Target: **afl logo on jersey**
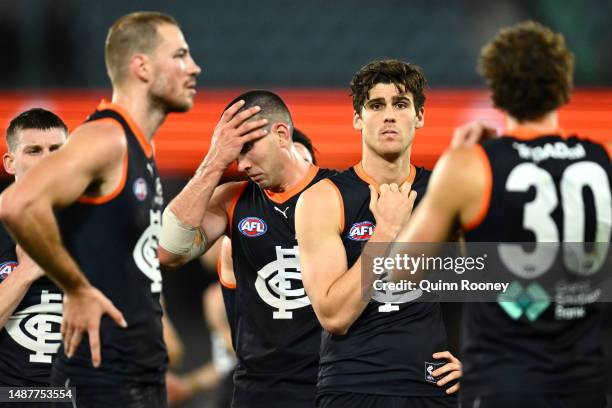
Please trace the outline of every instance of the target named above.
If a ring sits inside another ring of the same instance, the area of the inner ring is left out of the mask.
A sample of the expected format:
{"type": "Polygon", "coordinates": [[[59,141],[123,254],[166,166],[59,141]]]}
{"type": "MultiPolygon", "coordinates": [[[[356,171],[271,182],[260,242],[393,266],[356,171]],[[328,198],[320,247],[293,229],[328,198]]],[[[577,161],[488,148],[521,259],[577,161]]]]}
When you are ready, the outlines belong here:
{"type": "Polygon", "coordinates": [[[136,179],[133,185],[133,192],[136,198],[140,201],[144,201],[146,198],[148,194],[148,187],[146,181],[141,177],[137,179],[136,179]]]}
{"type": "Polygon", "coordinates": [[[349,231],[348,238],[355,241],[366,241],[370,239],[374,231],[375,226],[372,222],[368,221],[364,221],[353,224],[349,231]]]}
{"type": "Polygon", "coordinates": [[[248,237],[257,237],[265,234],[268,228],[266,223],[262,219],[255,217],[246,217],[239,222],[238,227],[239,231],[244,235],[248,237]]]}
{"type": "Polygon", "coordinates": [[[18,263],[13,261],[8,261],[10,262],[5,262],[1,264],[0,265],[0,282],[4,280],[18,265],[18,263]]]}

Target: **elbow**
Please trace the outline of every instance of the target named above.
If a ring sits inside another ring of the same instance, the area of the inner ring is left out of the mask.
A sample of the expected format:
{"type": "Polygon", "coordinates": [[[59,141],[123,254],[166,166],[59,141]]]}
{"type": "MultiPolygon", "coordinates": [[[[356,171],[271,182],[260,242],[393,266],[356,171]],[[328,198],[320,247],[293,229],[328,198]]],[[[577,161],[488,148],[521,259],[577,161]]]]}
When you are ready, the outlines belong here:
{"type": "Polygon", "coordinates": [[[15,200],[12,196],[6,192],[0,196],[0,221],[6,225],[10,230],[14,229],[19,220],[24,213],[27,206],[27,203],[22,200],[15,200]]]}
{"type": "Polygon", "coordinates": [[[351,325],[350,323],[345,320],[337,318],[324,318],[320,319],[321,326],[328,332],[333,335],[338,336],[342,336],[346,335],[351,325]]]}
{"type": "Polygon", "coordinates": [[[159,261],[162,267],[166,269],[176,269],[184,265],[186,262],[183,256],[176,254],[170,252],[166,250],[161,246],[158,246],[158,255],[159,261]]]}

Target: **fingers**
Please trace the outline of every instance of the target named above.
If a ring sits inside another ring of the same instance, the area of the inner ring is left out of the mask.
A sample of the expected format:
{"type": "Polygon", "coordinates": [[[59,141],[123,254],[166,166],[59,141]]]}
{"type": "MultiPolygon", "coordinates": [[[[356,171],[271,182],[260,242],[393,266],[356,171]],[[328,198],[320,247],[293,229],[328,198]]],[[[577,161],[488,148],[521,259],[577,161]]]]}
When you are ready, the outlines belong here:
{"type": "Polygon", "coordinates": [[[237,129],[240,135],[245,135],[255,129],[258,129],[268,124],[268,119],[259,119],[261,120],[250,121],[242,123],[237,129]]]}
{"type": "Polygon", "coordinates": [[[411,190],[411,183],[405,182],[400,186],[399,191],[404,194],[407,193],[409,193],[411,190]]]}
{"type": "Polygon", "coordinates": [[[108,314],[115,322],[117,324],[121,327],[123,328],[127,328],[127,323],[122,313],[107,299],[107,303],[104,306],[104,312],[108,314]]]}
{"type": "Polygon", "coordinates": [[[99,336],[99,321],[96,320],[90,324],[88,330],[89,344],[91,353],[92,363],[95,368],[99,367],[101,363],[100,341],[99,336]]]}
{"type": "Polygon", "coordinates": [[[239,100],[228,108],[226,111],[224,111],[221,117],[220,122],[225,123],[229,122],[243,105],[244,105],[245,101],[243,100],[239,100]]]}
{"type": "Polygon", "coordinates": [[[458,392],[460,388],[460,384],[458,383],[456,383],[456,384],[446,390],[446,394],[452,394],[458,392]]]}
{"type": "Polygon", "coordinates": [[[72,327],[66,320],[66,315],[62,320],[61,326],[60,329],[62,337],[62,341],[64,345],[64,350],[66,355],[69,357],[68,352],[69,341],[72,335],[72,327]]]}
{"type": "Polygon", "coordinates": [[[232,127],[237,128],[244,122],[251,117],[258,113],[262,109],[258,106],[253,106],[235,115],[227,124],[232,127]]]}
{"type": "Polygon", "coordinates": [[[443,386],[451,382],[459,379],[462,375],[461,371],[457,370],[453,370],[447,375],[440,379],[437,383],[438,386],[443,386]]]}
{"type": "Polygon", "coordinates": [[[459,360],[455,357],[448,351],[445,351],[441,352],[436,352],[431,356],[435,359],[446,359],[450,361],[448,362],[454,362],[459,363],[459,360]]]}
{"type": "Polygon", "coordinates": [[[409,205],[411,210],[410,210],[411,212],[414,207],[414,206],[418,193],[415,191],[413,190],[409,192],[408,199],[408,205],[409,205]]]}
{"type": "Polygon", "coordinates": [[[369,207],[370,211],[374,213],[378,199],[378,193],[373,185],[368,185],[368,186],[370,190],[370,202],[369,207]]]}
{"type": "Polygon", "coordinates": [[[496,129],[481,122],[477,121],[473,121],[459,127],[454,130],[451,142],[451,148],[460,147],[470,147],[485,140],[493,138],[497,135],[496,129]]]}
{"type": "Polygon", "coordinates": [[[68,339],[68,344],[66,348],[66,354],[68,358],[72,358],[78,347],[79,346],[82,339],[82,335],[83,331],[79,328],[75,328],[68,339]]]}
{"type": "Polygon", "coordinates": [[[241,136],[241,141],[245,144],[259,139],[266,135],[269,132],[265,129],[260,129],[253,131],[245,135],[241,136]]]}

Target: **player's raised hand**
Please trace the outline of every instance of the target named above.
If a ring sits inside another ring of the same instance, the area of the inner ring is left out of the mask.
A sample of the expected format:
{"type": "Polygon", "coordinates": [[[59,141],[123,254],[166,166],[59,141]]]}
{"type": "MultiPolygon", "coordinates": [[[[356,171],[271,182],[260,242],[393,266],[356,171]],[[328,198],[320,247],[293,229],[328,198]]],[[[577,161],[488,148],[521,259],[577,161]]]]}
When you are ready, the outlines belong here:
{"type": "Polygon", "coordinates": [[[232,105],[224,112],[215,128],[212,138],[211,145],[205,161],[208,162],[217,162],[224,167],[228,166],[237,159],[244,145],[249,142],[259,139],[267,134],[267,130],[262,128],[268,123],[268,119],[248,120],[261,111],[260,106],[254,106],[237,113],[244,105],[245,101],[241,100],[232,105]]]}
{"type": "Polygon", "coordinates": [[[25,273],[29,274],[32,281],[41,278],[45,273],[39,265],[35,263],[27,253],[22,249],[20,245],[16,245],[16,251],[17,259],[20,269],[25,273]]]}
{"type": "Polygon", "coordinates": [[[453,381],[457,382],[446,390],[447,395],[457,392],[461,386],[457,380],[462,376],[462,363],[448,351],[443,352],[438,352],[433,354],[433,359],[445,359],[449,362],[430,373],[435,377],[444,376],[436,384],[441,387],[447,385],[453,381]]]}
{"type": "Polygon", "coordinates": [[[369,186],[371,195],[369,207],[374,216],[376,221],[377,229],[382,228],[386,231],[390,232],[394,237],[402,225],[409,217],[412,211],[417,194],[416,191],[411,191],[411,184],[406,182],[399,186],[395,183],[389,184],[381,184],[378,192],[373,186],[369,186]]]}
{"type": "Polygon", "coordinates": [[[486,140],[498,137],[496,129],[480,121],[473,121],[456,128],[454,131],[450,146],[451,148],[462,147],[470,147],[486,140]]]}
{"type": "Polygon", "coordinates": [[[99,367],[101,363],[100,338],[99,333],[101,317],[107,313],[120,327],[126,328],[127,324],[121,312],[99,290],[89,285],[82,288],[77,289],[71,293],[66,293],[64,296],[63,318],[61,328],[61,332],[66,355],[69,359],[74,355],[82,339],[83,334],[87,332],[89,340],[93,367],[99,367]]]}

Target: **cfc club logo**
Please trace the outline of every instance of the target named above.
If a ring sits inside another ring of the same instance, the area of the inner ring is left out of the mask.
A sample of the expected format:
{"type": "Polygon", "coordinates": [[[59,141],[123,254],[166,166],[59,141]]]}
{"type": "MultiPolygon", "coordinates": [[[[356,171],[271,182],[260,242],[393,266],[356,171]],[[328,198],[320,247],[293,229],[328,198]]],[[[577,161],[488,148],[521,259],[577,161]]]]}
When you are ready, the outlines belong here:
{"type": "Polygon", "coordinates": [[[144,201],[146,198],[148,194],[148,189],[147,184],[143,177],[139,177],[141,178],[136,179],[133,185],[133,192],[136,198],[140,201],[144,201]]]}
{"type": "Polygon", "coordinates": [[[368,221],[364,221],[353,224],[349,231],[348,238],[355,241],[368,241],[371,237],[374,231],[375,226],[372,222],[368,221]]]}
{"type": "Polygon", "coordinates": [[[60,327],[62,320],[62,295],[58,293],[50,293],[46,290],[42,290],[41,295],[40,304],[35,304],[27,308],[14,313],[6,324],[5,328],[12,339],[22,347],[31,351],[29,357],[29,361],[35,363],[52,363],[52,356],[57,353],[62,339],[60,331],[60,327]]]}
{"type": "Polygon", "coordinates": [[[10,262],[5,262],[1,264],[0,265],[0,282],[4,280],[18,265],[18,263],[13,261],[8,261],[10,262]]]}
{"type": "Polygon", "coordinates": [[[239,231],[244,235],[251,238],[260,236],[266,233],[268,227],[266,223],[262,219],[255,217],[246,217],[239,222],[238,227],[239,231]]]}
{"type": "Polygon", "coordinates": [[[276,259],[266,265],[258,272],[255,287],[261,299],[275,309],[272,315],[273,319],[293,319],[293,310],[305,307],[310,305],[310,301],[305,292],[302,282],[300,270],[298,247],[288,248],[283,248],[276,245],[276,259]]]}

